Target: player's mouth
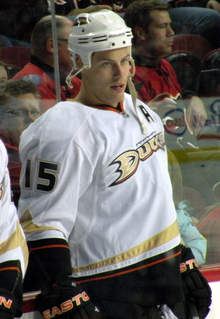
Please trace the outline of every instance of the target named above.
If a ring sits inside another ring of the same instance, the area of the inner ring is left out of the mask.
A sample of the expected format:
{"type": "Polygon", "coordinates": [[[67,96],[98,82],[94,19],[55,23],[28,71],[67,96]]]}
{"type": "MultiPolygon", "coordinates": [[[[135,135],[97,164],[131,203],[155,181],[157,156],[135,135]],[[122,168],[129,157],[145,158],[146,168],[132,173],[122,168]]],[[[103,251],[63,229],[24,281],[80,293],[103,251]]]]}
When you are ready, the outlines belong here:
{"type": "Polygon", "coordinates": [[[111,88],[116,91],[119,92],[123,91],[125,89],[125,85],[123,84],[119,84],[117,85],[112,85],[111,88]]]}

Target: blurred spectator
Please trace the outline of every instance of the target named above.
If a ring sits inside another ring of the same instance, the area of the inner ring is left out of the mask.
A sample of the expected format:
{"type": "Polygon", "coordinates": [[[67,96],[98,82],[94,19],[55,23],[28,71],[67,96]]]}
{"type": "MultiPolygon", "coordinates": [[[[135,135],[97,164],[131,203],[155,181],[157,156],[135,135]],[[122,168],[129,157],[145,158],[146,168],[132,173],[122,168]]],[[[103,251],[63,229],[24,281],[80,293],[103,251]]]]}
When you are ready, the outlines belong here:
{"type": "Polygon", "coordinates": [[[0,34],[8,38],[8,39],[4,38],[3,41],[10,41],[14,45],[22,45],[25,43],[29,43],[32,30],[36,23],[45,15],[49,14],[48,9],[48,5],[47,0],[0,0],[0,34]]]}
{"type": "Polygon", "coordinates": [[[195,226],[197,222],[196,218],[193,215],[195,210],[191,207],[189,202],[183,199],[183,191],[182,176],[180,167],[178,162],[174,154],[168,149],[168,167],[172,185],[173,189],[173,198],[177,213],[177,218],[180,231],[181,238],[183,243],[186,247],[190,247],[192,251],[199,266],[205,263],[206,259],[207,244],[207,240],[203,237],[195,226]]]}
{"type": "Polygon", "coordinates": [[[9,71],[7,65],[1,61],[0,62],[0,83],[5,81],[8,80],[9,76],[9,71]]]}
{"type": "MultiPolygon", "coordinates": [[[[120,12],[123,13],[125,12],[126,8],[132,1],[130,0],[102,0],[100,1],[104,4],[106,4],[112,7],[114,11],[120,12]],[[116,9],[113,8],[117,7],[116,8],[116,9]]],[[[122,16],[123,18],[123,15],[122,16]]]]}
{"type": "MultiPolygon", "coordinates": [[[[103,9],[107,9],[112,10],[113,6],[103,4],[101,0],[81,0],[79,1],[67,0],[65,1],[55,1],[55,11],[57,15],[61,15],[70,17],[72,16],[76,17],[75,16],[81,13],[89,13],[99,11],[103,9]]],[[[51,2],[52,1],[48,0],[49,7],[48,10],[51,11],[51,2]]]]}
{"type": "MultiPolygon", "coordinates": [[[[176,23],[182,26],[180,33],[191,34],[198,34],[206,38],[209,42],[213,50],[220,47],[220,15],[218,11],[203,7],[196,5],[196,1],[174,1],[174,3],[184,3],[188,5],[185,7],[175,7],[175,6],[169,9],[170,18],[171,18],[175,32],[178,32],[179,26],[176,30],[176,23]],[[195,6],[192,4],[195,3],[195,6]]],[[[215,2],[219,6],[220,4],[216,1],[211,0],[209,5],[211,5],[211,2],[215,2]]]]}
{"type": "Polygon", "coordinates": [[[207,263],[210,264],[219,263],[220,261],[220,238],[219,234],[220,224],[220,182],[219,182],[214,185],[213,190],[216,199],[216,203],[206,208],[202,213],[200,217],[200,221],[196,226],[197,228],[203,236],[205,236],[207,240],[207,263]]]}
{"type": "MultiPolygon", "coordinates": [[[[207,114],[202,101],[193,91],[183,91],[178,82],[174,71],[170,63],[161,57],[165,54],[171,52],[172,48],[174,33],[170,25],[171,21],[169,16],[167,4],[158,0],[140,1],[132,2],[126,10],[124,17],[125,21],[130,28],[131,26],[134,36],[132,49],[136,67],[135,75],[133,78],[140,99],[148,104],[152,109],[158,113],[163,120],[166,134],[166,146],[174,152],[181,166],[184,186],[188,186],[197,190],[203,195],[207,206],[214,202],[211,192],[212,186],[207,179],[207,175],[197,168],[199,161],[205,161],[204,152],[198,153],[197,136],[203,127],[207,118],[207,114]],[[189,157],[189,152],[199,154],[195,164],[189,157]]],[[[210,177],[215,179],[216,171],[213,171],[212,161],[209,161],[206,167],[210,177]]],[[[212,155],[216,157],[213,151],[212,155]]]]}
{"type": "Polygon", "coordinates": [[[172,48],[174,32],[170,26],[171,22],[168,11],[169,6],[165,3],[158,0],[152,0],[144,1],[134,1],[126,10],[124,18],[127,25],[132,28],[134,37],[132,49],[136,67],[136,71],[133,80],[137,84],[138,96],[141,100],[145,102],[160,115],[162,119],[171,111],[177,107],[177,102],[181,101],[178,105],[183,106],[187,105],[185,117],[187,126],[190,132],[196,135],[204,125],[207,115],[202,101],[198,98],[194,92],[188,91],[183,91],[179,84],[175,73],[170,63],[162,58],[164,54],[171,52],[172,48]],[[187,98],[187,104],[182,104],[182,97],[187,98]]]}
{"type": "MultiPolygon", "coordinates": [[[[36,24],[39,20],[45,16],[49,15],[51,11],[51,0],[0,0],[0,47],[9,46],[26,46],[30,47],[30,40],[32,32],[36,24]]],[[[103,4],[98,0],[79,0],[81,1],[68,0],[62,1],[56,0],[54,1],[55,7],[55,11],[57,15],[70,16],[74,16],[82,12],[91,12],[98,11],[105,8],[110,9],[113,7],[103,4]]]]}
{"type": "MultiPolygon", "coordinates": [[[[32,54],[31,61],[12,78],[15,79],[19,79],[19,78],[31,80],[37,87],[40,94],[42,105],[42,110],[45,111],[57,103],[57,98],[54,67],[54,49],[52,35],[52,20],[51,16],[46,16],[39,21],[36,25],[31,36],[32,54]]],[[[65,80],[67,76],[73,67],[72,61],[68,47],[68,37],[70,33],[72,25],[72,21],[65,17],[60,16],[56,16],[56,22],[58,46],[58,55],[59,61],[61,101],[64,101],[68,98],[74,98],[77,94],[79,90],[81,82],[80,78],[74,77],[72,83],[74,88],[67,87],[65,80]]]]}
{"type": "Polygon", "coordinates": [[[208,8],[213,9],[220,13],[220,3],[218,1],[214,0],[207,0],[209,1],[205,1],[205,5],[207,9],[208,8]]]}
{"type": "Polygon", "coordinates": [[[220,261],[220,238],[219,234],[220,224],[220,206],[218,202],[218,206],[208,213],[196,226],[199,231],[207,240],[207,263],[210,264],[219,263],[220,261]]]}
{"type": "Polygon", "coordinates": [[[0,48],[3,47],[20,46],[31,47],[31,44],[28,42],[23,41],[15,39],[2,35],[0,37],[0,48]]]}
{"type": "MultiPolygon", "coordinates": [[[[209,42],[213,50],[220,47],[220,21],[219,8],[220,4],[214,0],[196,0],[192,1],[182,0],[174,0],[170,1],[166,0],[162,2],[169,4],[169,14],[172,21],[172,27],[176,34],[180,33],[187,34],[197,34],[202,36],[206,38],[209,42]],[[210,9],[211,5],[214,9],[214,3],[215,5],[215,10],[210,9]]],[[[124,11],[126,11],[128,6],[135,0],[124,0],[124,11]]],[[[110,0],[103,0],[105,4],[110,0]]]]}
{"type": "Polygon", "coordinates": [[[14,200],[16,207],[17,205],[20,193],[19,183],[20,169],[20,161],[18,151],[20,136],[23,131],[35,120],[41,115],[40,106],[40,99],[38,91],[34,84],[32,82],[24,80],[9,80],[1,85],[0,104],[0,137],[4,143],[8,152],[9,160],[8,166],[10,174],[13,194],[14,194],[14,200]]]}

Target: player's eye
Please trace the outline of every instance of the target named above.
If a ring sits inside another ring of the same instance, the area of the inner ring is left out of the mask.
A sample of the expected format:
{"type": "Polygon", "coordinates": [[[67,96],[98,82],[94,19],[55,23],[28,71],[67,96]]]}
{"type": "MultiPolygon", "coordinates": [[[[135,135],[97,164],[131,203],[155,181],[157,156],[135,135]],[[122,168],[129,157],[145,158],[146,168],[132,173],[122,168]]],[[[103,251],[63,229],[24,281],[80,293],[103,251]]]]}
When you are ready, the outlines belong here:
{"type": "Polygon", "coordinates": [[[110,66],[111,64],[111,62],[109,61],[105,61],[107,62],[104,62],[103,61],[102,66],[107,67],[105,66],[110,66]]]}
{"type": "Polygon", "coordinates": [[[128,58],[124,59],[120,62],[123,64],[129,63],[130,59],[128,58]]]}

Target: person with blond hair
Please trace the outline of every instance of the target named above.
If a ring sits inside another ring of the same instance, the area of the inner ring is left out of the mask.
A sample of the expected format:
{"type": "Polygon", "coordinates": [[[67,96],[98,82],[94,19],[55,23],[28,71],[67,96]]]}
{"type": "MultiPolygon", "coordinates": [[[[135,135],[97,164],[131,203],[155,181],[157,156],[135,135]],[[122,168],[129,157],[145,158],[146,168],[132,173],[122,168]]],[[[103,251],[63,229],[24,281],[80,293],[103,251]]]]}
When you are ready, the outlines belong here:
{"type": "Polygon", "coordinates": [[[38,284],[42,292],[36,297],[36,308],[46,317],[53,317],[55,309],[63,318],[104,319],[164,318],[185,319],[183,284],[190,297],[194,297],[202,319],[208,314],[211,297],[209,285],[198,269],[192,251],[180,246],[180,236],[172,194],[172,188],[167,167],[167,154],[165,145],[163,125],[158,115],[145,104],[137,99],[131,79],[131,67],[133,63],[131,55],[131,45],[132,33],[120,16],[109,10],[102,10],[98,12],[81,14],[76,17],[69,38],[69,48],[73,62],[73,75],[68,75],[67,82],[80,71],[82,79],[80,90],[75,99],[59,103],[45,113],[21,135],[20,154],[22,164],[21,179],[21,195],[19,203],[19,216],[24,229],[30,250],[29,267],[24,284],[25,289],[33,289],[38,284]],[[196,291],[187,286],[192,273],[203,282],[200,298],[196,298],[196,291]],[[128,84],[131,95],[124,92],[128,84]],[[189,259],[193,269],[188,268],[189,259]]]}

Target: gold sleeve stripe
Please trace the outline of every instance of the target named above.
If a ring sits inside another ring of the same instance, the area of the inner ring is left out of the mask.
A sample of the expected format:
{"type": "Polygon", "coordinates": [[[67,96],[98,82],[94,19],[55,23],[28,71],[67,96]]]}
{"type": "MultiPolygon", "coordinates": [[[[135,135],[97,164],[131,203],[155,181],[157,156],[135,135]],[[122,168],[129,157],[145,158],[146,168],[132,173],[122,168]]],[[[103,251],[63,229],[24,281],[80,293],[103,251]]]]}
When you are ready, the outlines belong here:
{"type": "Polygon", "coordinates": [[[22,230],[19,222],[17,222],[17,225],[15,230],[8,239],[1,243],[0,254],[1,255],[11,250],[21,247],[23,254],[25,262],[26,267],[27,266],[28,260],[28,251],[25,238],[22,232],[22,230]]]}
{"type": "Polygon", "coordinates": [[[99,277],[82,280],[76,281],[77,284],[94,281],[106,279],[111,278],[117,276],[123,275],[128,273],[140,270],[154,265],[173,258],[181,254],[181,251],[179,251],[176,253],[161,259],[155,261],[148,264],[147,264],[124,271],[119,272],[109,275],[107,275],[99,277]]]}
{"type": "Polygon", "coordinates": [[[47,230],[60,230],[58,229],[57,228],[43,225],[38,225],[33,222],[33,218],[31,214],[28,209],[22,214],[22,215],[20,218],[20,222],[22,226],[25,233],[28,234],[39,232],[47,230]]]}
{"type": "Polygon", "coordinates": [[[96,269],[115,264],[125,261],[140,255],[152,249],[154,249],[161,246],[175,238],[179,235],[179,229],[178,224],[176,219],[175,222],[165,229],[159,233],[143,242],[139,245],[123,253],[104,260],[100,262],[96,263],[83,267],[77,268],[73,268],[73,272],[79,272],[91,270],[96,269]]]}
{"type": "Polygon", "coordinates": [[[57,228],[49,226],[39,225],[36,224],[31,221],[32,222],[28,222],[22,223],[22,227],[23,227],[25,233],[28,234],[39,232],[41,232],[47,230],[56,230],[61,231],[57,228]]]}

